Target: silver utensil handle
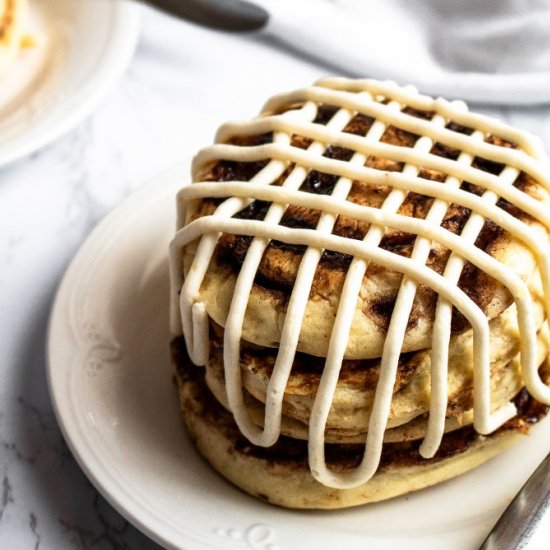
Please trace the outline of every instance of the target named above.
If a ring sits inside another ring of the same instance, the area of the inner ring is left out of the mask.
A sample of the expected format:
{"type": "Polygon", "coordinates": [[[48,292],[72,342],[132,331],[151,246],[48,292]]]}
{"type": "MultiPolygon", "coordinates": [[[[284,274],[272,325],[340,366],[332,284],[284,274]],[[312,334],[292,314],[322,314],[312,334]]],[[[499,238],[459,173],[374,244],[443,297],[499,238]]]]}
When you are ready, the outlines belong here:
{"type": "Polygon", "coordinates": [[[258,30],[267,24],[269,13],[261,7],[245,0],[140,0],[143,2],[170,14],[183,19],[205,26],[222,30],[236,32],[244,32],[258,30]]]}
{"type": "Polygon", "coordinates": [[[550,453],[542,462],[525,484],[505,511],[481,546],[479,550],[513,550],[525,547],[543,517],[550,507],[550,453]]]}

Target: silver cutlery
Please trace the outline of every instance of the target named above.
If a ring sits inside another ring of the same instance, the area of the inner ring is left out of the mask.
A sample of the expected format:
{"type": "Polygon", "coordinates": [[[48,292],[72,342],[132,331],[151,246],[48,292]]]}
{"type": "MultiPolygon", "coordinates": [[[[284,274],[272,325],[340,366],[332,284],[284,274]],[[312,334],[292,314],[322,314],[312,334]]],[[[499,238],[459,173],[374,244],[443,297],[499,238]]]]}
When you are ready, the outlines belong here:
{"type": "Polygon", "coordinates": [[[546,513],[550,513],[550,453],[542,462],[525,484],[505,511],[481,546],[479,550],[513,550],[524,548],[546,513]]]}
{"type": "Polygon", "coordinates": [[[266,24],[269,18],[268,12],[259,6],[245,0],[141,0],[142,2],[175,16],[201,25],[226,31],[237,32],[248,32],[258,30],[266,24]]]}

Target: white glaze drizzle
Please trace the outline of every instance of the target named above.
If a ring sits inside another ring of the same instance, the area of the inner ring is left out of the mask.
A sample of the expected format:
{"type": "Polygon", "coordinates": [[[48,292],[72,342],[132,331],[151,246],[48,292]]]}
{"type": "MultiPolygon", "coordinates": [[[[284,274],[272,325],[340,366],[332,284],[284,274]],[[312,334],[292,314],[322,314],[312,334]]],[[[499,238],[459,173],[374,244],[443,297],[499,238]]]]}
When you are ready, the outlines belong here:
{"type": "Polygon", "coordinates": [[[183,188],[178,195],[178,230],[170,249],[172,308],[171,325],[175,334],[184,334],[191,359],[198,365],[207,364],[209,351],[208,320],[205,304],[199,301],[200,288],[221,233],[230,233],[253,237],[236,282],[224,332],[224,364],[228,404],[242,433],[255,445],[270,446],[279,438],[284,391],[296,352],[300,330],[315,270],[324,249],[352,255],[330,340],[326,361],[309,422],[309,458],[312,475],[325,485],[342,489],[363,484],[375,473],[379,463],[401,346],[419,282],[438,292],[432,347],[432,387],[428,428],[420,452],[425,457],[433,456],[440,444],[444,428],[447,403],[447,367],[452,305],[462,312],[472,326],[474,354],[474,428],[480,433],[490,433],[516,413],[513,403],[491,413],[488,320],[479,307],[456,286],[466,259],[508,288],[516,303],[521,346],[521,366],[526,388],[538,400],[550,405],[550,390],[538,376],[533,302],[527,286],[512,270],[473,245],[488,218],[526,244],[536,256],[542,279],[546,311],[550,318],[550,260],[538,235],[527,225],[495,205],[501,196],[550,228],[543,205],[512,185],[522,170],[550,190],[540,144],[529,135],[483,116],[469,113],[463,103],[430,98],[391,83],[326,78],[312,87],[274,97],[265,105],[263,115],[249,122],[225,124],[218,132],[217,141],[225,141],[232,136],[273,132],[273,143],[249,147],[218,143],[199,152],[193,163],[193,179],[198,181],[214,162],[224,159],[245,162],[272,159],[248,182],[200,182],[183,188]],[[343,474],[332,471],[325,465],[324,434],[362,281],[371,260],[404,274],[386,337],[363,461],[356,470],[343,474]],[[240,342],[247,303],[260,260],[271,239],[307,246],[299,267],[283,326],[278,354],[266,394],[264,429],[259,428],[252,420],[244,402],[240,365],[240,342]],[[355,204],[346,200],[354,179],[393,187],[380,209],[355,204]],[[289,203],[322,211],[316,230],[292,229],[278,225],[289,203]],[[418,235],[410,258],[405,258],[379,248],[386,227],[418,235]],[[332,195],[324,196],[298,191],[310,169],[339,176],[332,195]],[[411,190],[435,198],[426,219],[416,219],[395,213],[411,190]],[[363,242],[331,235],[338,214],[371,223],[363,242]],[[455,235],[439,226],[451,201],[473,210],[460,235],[455,235]],[[411,149],[379,142],[389,124],[422,136],[411,149]],[[433,240],[452,251],[442,276],[425,266],[433,240]],[[228,197],[212,215],[191,221],[193,201],[204,197],[228,197]],[[263,221],[232,219],[233,215],[255,200],[264,200],[272,203],[263,221]],[[402,173],[386,172],[363,166],[369,154],[406,163],[402,173]],[[375,119],[365,137],[341,131],[358,111],[375,119]],[[475,155],[506,165],[498,177],[471,166],[475,155]],[[429,153],[434,140],[463,151],[455,162],[429,153]],[[329,144],[356,151],[350,162],[339,161],[322,156],[329,144]],[[318,103],[340,107],[325,127],[314,122],[318,103]],[[182,272],[183,249],[198,239],[198,247],[184,280],[182,272]],[[448,174],[444,184],[417,177],[421,166],[448,174]],[[483,141],[488,132],[518,144],[518,150],[501,147],[483,141]],[[429,122],[400,112],[404,106],[435,112],[429,122]],[[307,151],[290,145],[292,133],[313,139],[307,151]],[[487,190],[480,197],[459,189],[464,179],[487,190]],[[450,121],[476,129],[470,136],[457,133],[444,127],[450,121]],[[292,161],[295,165],[280,186],[272,186],[292,161]],[[303,104],[300,108],[277,115],[271,114],[295,104],[303,104]],[[380,95],[391,100],[382,105],[380,95]]]}

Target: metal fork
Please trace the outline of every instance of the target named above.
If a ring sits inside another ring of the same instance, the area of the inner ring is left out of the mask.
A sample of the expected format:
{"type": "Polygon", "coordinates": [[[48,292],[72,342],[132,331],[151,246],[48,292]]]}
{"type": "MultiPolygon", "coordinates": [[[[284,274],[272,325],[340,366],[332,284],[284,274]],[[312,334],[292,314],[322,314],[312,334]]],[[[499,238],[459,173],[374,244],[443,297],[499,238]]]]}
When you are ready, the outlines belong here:
{"type": "Polygon", "coordinates": [[[524,548],[546,513],[550,511],[550,455],[549,453],[536,470],[528,480],[505,511],[481,546],[479,550],[490,550],[517,549],[524,548]]]}

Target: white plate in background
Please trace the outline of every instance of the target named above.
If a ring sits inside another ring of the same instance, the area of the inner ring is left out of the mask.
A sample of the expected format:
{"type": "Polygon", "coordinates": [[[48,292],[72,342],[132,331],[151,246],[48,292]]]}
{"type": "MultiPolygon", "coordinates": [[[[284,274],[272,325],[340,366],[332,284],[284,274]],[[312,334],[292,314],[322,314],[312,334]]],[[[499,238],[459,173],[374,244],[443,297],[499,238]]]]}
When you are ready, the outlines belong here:
{"type": "Polygon", "coordinates": [[[29,0],[30,29],[38,38],[36,47],[24,50],[0,79],[0,166],[33,152],[71,129],[92,111],[120,77],[131,59],[139,34],[139,5],[128,0],[29,0]]]}
{"type": "Polygon", "coordinates": [[[51,315],[48,354],[49,383],[56,413],[67,442],[85,472],[110,503],[139,528],[164,546],[189,550],[333,550],[340,547],[349,550],[415,549],[430,550],[471,550],[478,547],[498,517],[550,448],[550,418],[543,420],[523,442],[471,472],[428,489],[383,502],[340,511],[294,511],[277,508],[246,495],[222,479],[200,457],[183,429],[169,358],[167,247],[175,227],[175,194],[189,174],[189,162],[171,170],[137,192],[101,222],[74,258],[62,281],[51,315]]]}

